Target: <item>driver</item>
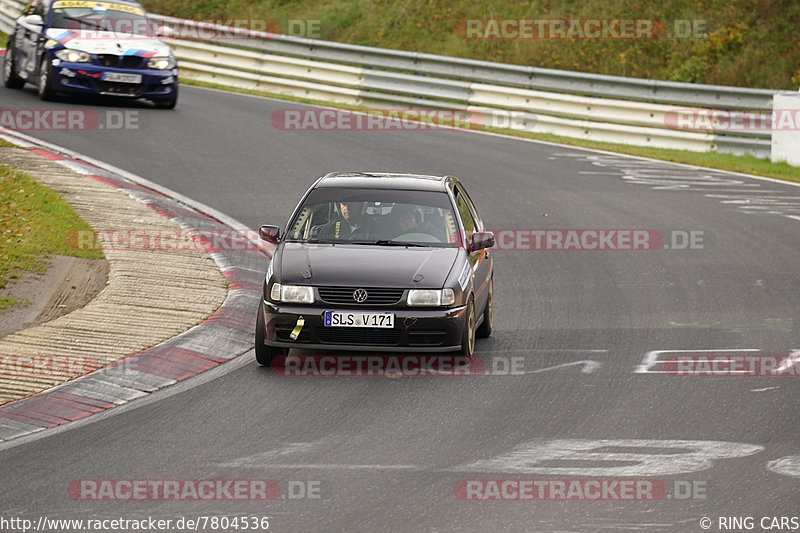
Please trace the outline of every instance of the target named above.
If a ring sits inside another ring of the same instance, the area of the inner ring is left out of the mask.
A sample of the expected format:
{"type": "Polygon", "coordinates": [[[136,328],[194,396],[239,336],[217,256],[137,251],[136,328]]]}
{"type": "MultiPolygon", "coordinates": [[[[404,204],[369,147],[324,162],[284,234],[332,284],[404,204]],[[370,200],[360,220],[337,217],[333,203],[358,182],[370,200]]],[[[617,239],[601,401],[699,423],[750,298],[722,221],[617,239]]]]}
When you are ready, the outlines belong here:
{"type": "Polygon", "coordinates": [[[311,229],[311,238],[326,239],[349,240],[369,238],[374,229],[374,225],[372,219],[364,213],[365,202],[337,202],[337,209],[338,216],[334,218],[326,224],[315,226],[311,229]]]}

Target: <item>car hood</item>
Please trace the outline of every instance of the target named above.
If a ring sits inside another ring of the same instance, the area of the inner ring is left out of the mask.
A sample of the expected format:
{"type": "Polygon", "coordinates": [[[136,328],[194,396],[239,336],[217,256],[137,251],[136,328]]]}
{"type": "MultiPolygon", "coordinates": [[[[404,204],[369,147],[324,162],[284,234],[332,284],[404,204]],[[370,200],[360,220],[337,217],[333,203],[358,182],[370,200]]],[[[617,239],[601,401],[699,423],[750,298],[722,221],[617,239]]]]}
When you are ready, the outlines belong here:
{"type": "Polygon", "coordinates": [[[280,268],[280,283],[324,286],[403,287],[442,288],[461,250],[457,248],[408,247],[335,244],[308,244],[286,242],[280,247],[276,257],[275,269],[280,268]]]}
{"type": "Polygon", "coordinates": [[[58,42],[62,46],[71,49],[80,50],[92,54],[136,55],[142,57],[164,57],[170,54],[170,47],[158,39],[143,37],[133,37],[108,31],[86,32],[53,28],[47,30],[46,34],[48,38],[58,42]]]}

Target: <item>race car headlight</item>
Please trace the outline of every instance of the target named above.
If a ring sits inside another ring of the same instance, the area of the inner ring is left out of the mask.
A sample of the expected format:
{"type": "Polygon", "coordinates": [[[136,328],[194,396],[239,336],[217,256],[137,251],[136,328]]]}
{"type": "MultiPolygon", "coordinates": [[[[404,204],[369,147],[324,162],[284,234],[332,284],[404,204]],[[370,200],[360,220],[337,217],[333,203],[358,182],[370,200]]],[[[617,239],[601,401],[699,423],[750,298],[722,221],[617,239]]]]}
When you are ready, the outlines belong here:
{"type": "Polygon", "coordinates": [[[56,57],[57,57],[63,61],[73,63],[82,63],[91,61],[91,55],[88,53],[83,51],[70,49],[63,49],[55,52],[56,57]]]}
{"type": "Polygon", "coordinates": [[[407,303],[410,306],[443,306],[452,305],[455,301],[455,295],[453,289],[448,288],[440,290],[415,289],[408,292],[407,303]]]}
{"type": "Polygon", "coordinates": [[[282,285],[278,283],[274,283],[271,289],[270,296],[273,301],[291,303],[314,303],[314,295],[313,288],[308,286],[304,286],[282,285]]]}
{"type": "Polygon", "coordinates": [[[162,70],[166,70],[174,68],[176,64],[174,57],[171,56],[167,57],[155,57],[151,58],[148,62],[148,68],[162,70]]]}

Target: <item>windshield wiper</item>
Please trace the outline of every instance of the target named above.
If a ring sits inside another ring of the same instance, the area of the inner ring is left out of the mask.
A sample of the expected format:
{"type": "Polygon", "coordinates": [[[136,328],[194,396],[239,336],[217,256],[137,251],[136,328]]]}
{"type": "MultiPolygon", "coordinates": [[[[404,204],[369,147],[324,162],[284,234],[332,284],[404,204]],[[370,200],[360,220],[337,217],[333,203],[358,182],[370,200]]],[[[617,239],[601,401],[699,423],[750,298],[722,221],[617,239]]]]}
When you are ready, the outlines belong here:
{"type": "Polygon", "coordinates": [[[328,239],[311,238],[304,240],[286,240],[289,242],[310,243],[333,244],[340,244],[344,242],[342,241],[332,240],[328,239]]]}
{"type": "Polygon", "coordinates": [[[347,244],[371,245],[388,246],[420,247],[430,247],[430,245],[426,244],[415,243],[409,242],[389,240],[379,240],[375,241],[351,241],[347,244]]]}

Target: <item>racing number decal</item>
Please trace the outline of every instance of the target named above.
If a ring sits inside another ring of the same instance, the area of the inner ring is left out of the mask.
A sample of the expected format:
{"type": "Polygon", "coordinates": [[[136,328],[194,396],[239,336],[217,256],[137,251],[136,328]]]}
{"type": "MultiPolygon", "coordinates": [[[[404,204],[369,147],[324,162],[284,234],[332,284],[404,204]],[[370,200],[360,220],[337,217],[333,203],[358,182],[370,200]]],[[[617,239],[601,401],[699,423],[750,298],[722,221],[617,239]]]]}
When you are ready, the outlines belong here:
{"type": "Polygon", "coordinates": [[[609,440],[560,440],[541,439],[518,445],[509,453],[457,467],[457,471],[507,472],[525,474],[581,476],[601,476],[620,477],[682,474],[705,470],[713,466],[714,460],[748,456],[764,450],[762,446],[718,441],[674,440],[639,440],[631,439],[609,440]]]}

